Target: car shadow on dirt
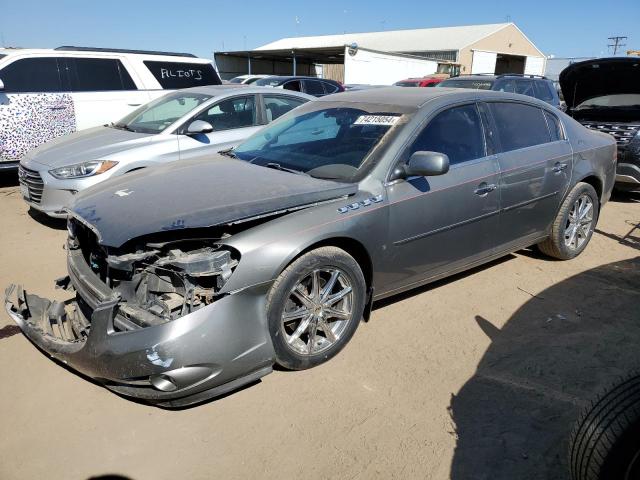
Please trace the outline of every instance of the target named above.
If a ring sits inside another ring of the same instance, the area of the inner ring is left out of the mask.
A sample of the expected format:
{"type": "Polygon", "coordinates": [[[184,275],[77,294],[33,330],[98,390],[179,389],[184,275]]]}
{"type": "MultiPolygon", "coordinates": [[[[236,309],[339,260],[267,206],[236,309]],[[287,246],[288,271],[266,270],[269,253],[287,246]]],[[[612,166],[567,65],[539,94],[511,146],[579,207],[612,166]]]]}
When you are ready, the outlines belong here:
{"type": "Polygon", "coordinates": [[[543,291],[520,308],[501,329],[496,328],[490,318],[475,317],[479,329],[492,340],[475,373],[451,399],[449,412],[456,427],[457,442],[451,469],[451,480],[470,479],[564,479],[568,478],[567,455],[570,432],[581,409],[600,391],[619,377],[640,366],[640,256],[632,259],[609,264],[578,274],[543,291]]]}
{"type": "Polygon", "coordinates": [[[28,215],[33,219],[39,223],[50,228],[58,230],[65,230],[67,225],[67,220],[63,218],[54,218],[47,215],[33,208],[29,208],[28,215]]]}

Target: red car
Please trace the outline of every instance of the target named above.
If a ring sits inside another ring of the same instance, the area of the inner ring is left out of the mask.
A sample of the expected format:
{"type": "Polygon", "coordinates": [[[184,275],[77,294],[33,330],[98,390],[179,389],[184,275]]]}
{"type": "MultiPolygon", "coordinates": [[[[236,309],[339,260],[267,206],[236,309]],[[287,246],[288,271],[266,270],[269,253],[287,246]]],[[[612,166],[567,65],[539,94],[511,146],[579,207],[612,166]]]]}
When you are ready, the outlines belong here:
{"type": "Polygon", "coordinates": [[[411,78],[399,81],[394,84],[395,86],[408,87],[433,87],[444,79],[436,77],[423,77],[421,78],[411,78]]]}

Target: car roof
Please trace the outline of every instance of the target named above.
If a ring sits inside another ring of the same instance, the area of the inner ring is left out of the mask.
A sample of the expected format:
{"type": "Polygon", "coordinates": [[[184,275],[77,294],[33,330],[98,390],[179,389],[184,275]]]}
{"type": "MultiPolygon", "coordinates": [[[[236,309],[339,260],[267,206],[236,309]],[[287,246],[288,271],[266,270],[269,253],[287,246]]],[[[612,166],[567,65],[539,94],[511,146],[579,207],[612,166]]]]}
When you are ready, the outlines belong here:
{"type": "Polygon", "coordinates": [[[373,89],[351,90],[319,98],[316,102],[329,102],[362,103],[384,105],[393,105],[408,108],[420,108],[428,102],[446,97],[453,103],[457,101],[492,100],[517,100],[542,106],[549,107],[549,104],[535,98],[523,95],[504,92],[499,92],[488,90],[474,90],[454,88],[406,88],[393,86],[373,89]]]}
{"type": "Polygon", "coordinates": [[[103,56],[107,57],[120,56],[138,57],[151,60],[156,59],[159,61],[174,61],[180,63],[200,63],[204,64],[211,63],[210,59],[194,56],[190,54],[185,54],[170,52],[136,50],[88,48],[82,47],[61,47],[53,49],[21,48],[11,48],[0,48],[0,55],[6,55],[7,57],[36,55],[37,56],[43,56],[43,55],[60,57],[65,56],[84,56],[99,57],[103,56]]]}
{"type": "Polygon", "coordinates": [[[539,80],[547,80],[547,78],[543,76],[536,75],[520,74],[471,74],[467,75],[461,75],[456,77],[452,77],[444,80],[469,80],[482,81],[480,80],[490,81],[495,80],[499,78],[517,78],[539,80]]]}
{"type": "Polygon", "coordinates": [[[270,76],[269,78],[270,80],[282,82],[292,80],[318,80],[330,82],[336,82],[333,80],[320,78],[316,77],[308,76],[270,76]]]}
{"type": "Polygon", "coordinates": [[[288,90],[273,89],[273,87],[263,86],[265,87],[240,84],[225,84],[221,85],[213,85],[193,87],[179,90],[181,91],[199,93],[217,97],[239,93],[248,94],[256,94],[261,93],[275,95],[290,95],[302,98],[312,99],[316,100],[316,97],[300,92],[288,90]]]}

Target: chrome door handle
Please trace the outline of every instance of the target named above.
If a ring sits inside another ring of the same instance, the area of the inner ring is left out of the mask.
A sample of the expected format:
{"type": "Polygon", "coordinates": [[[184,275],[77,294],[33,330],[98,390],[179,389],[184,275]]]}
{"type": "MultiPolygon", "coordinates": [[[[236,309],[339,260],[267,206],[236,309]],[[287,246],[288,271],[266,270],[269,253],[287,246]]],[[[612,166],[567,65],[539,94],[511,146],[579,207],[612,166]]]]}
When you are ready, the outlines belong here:
{"type": "Polygon", "coordinates": [[[568,164],[566,163],[559,163],[559,162],[555,164],[553,168],[553,171],[557,173],[561,172],[567,169],[568,168],[568,164]]]}
{"type": "Polygon", "coordinates": [[[136,107],[141,105],[141,103],[129,103],[128,106],[136,107]]]}
{"type": "Polygon", "coordinates": [[[483,196],[487,194],[492,192],[498,188],[495,184],[487,184],[483,182],[474,191],[475,195],[483,196]]]}

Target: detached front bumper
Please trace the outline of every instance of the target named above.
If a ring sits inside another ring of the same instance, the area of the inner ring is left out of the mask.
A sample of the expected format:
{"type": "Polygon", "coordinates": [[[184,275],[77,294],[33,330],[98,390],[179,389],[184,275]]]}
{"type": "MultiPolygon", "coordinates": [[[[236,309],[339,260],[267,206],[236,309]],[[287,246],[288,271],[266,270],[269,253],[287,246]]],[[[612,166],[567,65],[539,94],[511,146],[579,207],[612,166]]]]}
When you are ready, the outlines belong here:
{"type": "Polygon", "coordinates": [[[117,316],[119,297],[104,285],[95,285],[96,275],[88,269],[79,268],[71,253],[69,259],[70,278],[63,279],[60,283],[70,282],[77,288],[77,298],[63,303],[52,301],[27,293],[20,287],[11,284],[5,292],[5,306],[8,313],[32,342],[46,353],[119,394],[137,398],[162,407],[182,407],[222,395],[254,381],[271,372],[275,356],[266,324],[264,302],[267,285],[250,288],[224,297],[210,305],[178,319],[161,325],[123,332],[114,331],[114,320],[117,316]]]}

